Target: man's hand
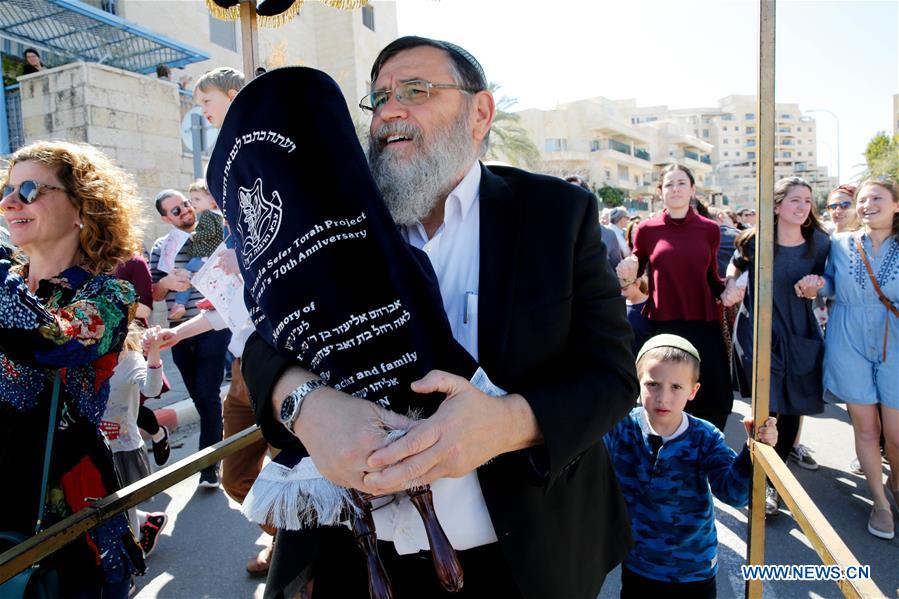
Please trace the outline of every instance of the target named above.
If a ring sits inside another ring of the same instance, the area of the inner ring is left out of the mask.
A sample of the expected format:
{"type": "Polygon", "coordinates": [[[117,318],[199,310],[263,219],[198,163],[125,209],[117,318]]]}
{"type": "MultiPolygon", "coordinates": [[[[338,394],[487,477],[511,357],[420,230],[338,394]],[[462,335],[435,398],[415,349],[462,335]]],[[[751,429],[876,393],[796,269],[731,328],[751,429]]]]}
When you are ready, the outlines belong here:
{"type": "Polygon", "coordinates": [[[401,415],[386,410],[371,402],[356,398],[328,387],[323,387],[310,393],[302,403],[300,416],[294,426],[294,432],[304,445],[320,473],[334,483],[366,492],[373,490],[362,481],[365,473],[373,469],[367,465],[367,458],[375,451],[383,447],[385,437],[384,424],[390,428],[409,429],[414,422],[401,415]]]}
{"type": "Polygon", "coordinates": [[[522,396],[515,394],[499,397],[492,397],[474,387],[467,379],[437,370],[430,372],[425,378],[412,384],[412,389],[417,393],[443,392],[447,396],[434,415],[417,423],[404,437],[370,455],[366,469],[370,472],[364,476],[365,488],[376,495],[401,491],[410,487],[428,484],[439,478],[463,476],[500,454],[535,445],[543,439],[531,408],[522,396]]]}

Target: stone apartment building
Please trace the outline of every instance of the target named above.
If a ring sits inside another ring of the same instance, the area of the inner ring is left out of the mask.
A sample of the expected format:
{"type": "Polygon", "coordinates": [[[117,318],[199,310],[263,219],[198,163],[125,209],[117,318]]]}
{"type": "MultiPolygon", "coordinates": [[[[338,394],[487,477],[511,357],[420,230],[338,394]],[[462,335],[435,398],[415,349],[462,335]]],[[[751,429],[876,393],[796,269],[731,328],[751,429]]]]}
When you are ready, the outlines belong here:
{"type": "MultiPolygon", "coordinates": [[[[6,88],[7,115],[19,119],[19,145],[42,139],[63,139],[90,143],[101,148],[135,177],[144,202],[144,213],[148,226],[144,237],[147,245],[168,228],[160,223],[151,199],[163,188],[185,189],[194,177],[193,154],[184,143],[184,113],[191,105],[190,91],[156,78],[154,73],[138,73],[88,61],[50,62],[47,70],[18,78],[17,89],[6,88]],[[10,100],[15,100],[15,114],[9,110],[10,100]]],[[[396,9],[393,2],[373,2],[367,8],[348,11],[334,9],[317,2],[306,2],[296,17],[279,28],[260,28],[260,53],[267,68],[291,65],[311,66],[325,71],[336,79],[358,124],[367,126],[357,105],[367,88],[369,69],[378,51],[397,36],[396,9]]],[[[91,3],[153,33],[199,50],[210,58],[173,70],[173,81],[187,75],[195,79],[218,65],[242,68],[239,23],[213,19],[202,0],[96,0],[91,3]]],[[[23,40],[0,39],[6,53],[22,55],[23,40]]],[[[43,0],[26,0],[34,4],[43,0]]]]}
{"type": "MultiPolygon", "coordinates": [[[[563,104],[552,110],[527,110],[519,112],[522,124],[539,147],[546,171],[558,174],[573,172],[588,176],[595,185],[607,184],[626,189],[632,198],[644,199],[653,192],[659,167],[674,160],[689,166],[696,174],[699,190],[717,203],[726,197],[732,207],[754,203],[757,154],[756,100],[753,96],[732,95],[722,98],[715,108],[670,109],[666,106],[640,107],[634,99],[614,101],[599,97],[563,104]]],[[[826,193],[835,185],[835,179],[828,176],[826,167],[817,165],[816,119],[802,114],[797,104],[776,104],[775,172],[777,177],[796,175],[807,178],[816,190],[826,193]]]]}

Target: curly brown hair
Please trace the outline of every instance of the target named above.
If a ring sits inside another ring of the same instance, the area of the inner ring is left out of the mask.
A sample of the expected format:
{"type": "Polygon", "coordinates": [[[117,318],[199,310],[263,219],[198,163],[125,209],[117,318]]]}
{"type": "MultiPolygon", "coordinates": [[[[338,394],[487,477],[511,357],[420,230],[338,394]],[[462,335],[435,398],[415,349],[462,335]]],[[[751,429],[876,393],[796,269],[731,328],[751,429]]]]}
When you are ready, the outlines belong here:
{"type": "Polygon", "coordinates": [[[78,210],[84,226],[80,232],[80,248],[85,258],[81,266],[96,274],[113,272],[119,264],[141,251],[140,237],[142,221],[137,189],[131,176],[117,166],[102,152],[93,146],[62,141],[41,141],[24,146],[14,153],[0,174],[0,179],[6,184],[10,169],[19,162],[33,161],[54,170],[67,191],[68,198],[78,210]]]}

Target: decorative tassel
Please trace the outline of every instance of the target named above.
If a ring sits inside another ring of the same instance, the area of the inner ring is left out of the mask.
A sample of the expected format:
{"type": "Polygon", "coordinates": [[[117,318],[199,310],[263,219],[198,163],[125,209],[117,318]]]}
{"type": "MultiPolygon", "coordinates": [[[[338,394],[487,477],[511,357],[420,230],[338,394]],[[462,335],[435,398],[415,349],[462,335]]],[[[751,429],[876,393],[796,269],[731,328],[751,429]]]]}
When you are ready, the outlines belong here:
{"type": "Polygon", "coordinates": [[[244,501],[241,512],[251,521],[284,530],[298,530],[322,526],[336,525],[345,519],[349,511],[358,511],[348,489],[334,484],[321,475],[310,458],[305,458],[292,469],[272,461],[263,468],[244,501]]]}
{"type": "Polygon", "coordinates": [[[288,8],[279,14],[270,16],[257,14],[257,22],[260,27],[271,28],[277,28],[291,21],[301,10],[304,0],[295,0],[288,8]]]}
{"type": "MultiPolygon", "coordinates": [[[[251,521],[284,530],[298,530],[322,526],[340,525],[351,511],[356,514],[361,513],[351,494],[351,490],[337,485],[323,477],[310,457],[290,456],[288,451],[283,451],[275,460],[270,462],[263,468],[243,502],[241,513],[251,521]]],[[[384,446],[389,445],[404,436],[409,431],[393,428],[386,422],[378,420],[371,424],[376,432],[384,435],[384,446]]],[[[505,395],[504,391],[492,383],[481,367],[470,380],[479,389],[492,396],[505,395]]],[[[421,419],[421,411],[412,409],[406,416],[414,421],[421,419]]]]}
{"type": "Polygon", "coordinates": [[[232,6],[228,8],[224,8],[215,3],[214,0],[205,0],[205,3],[212,16],[220,20],[231,21],[236,21],[239,17],[239,9],[237,5],[232,6]]]}
{"type": "Polygon", "coordinates": [[[370,2],[367,0],[321,0],[323,4],[325,4],[333,8],[347,10],[353,10],[365,6],[370,2]]]}

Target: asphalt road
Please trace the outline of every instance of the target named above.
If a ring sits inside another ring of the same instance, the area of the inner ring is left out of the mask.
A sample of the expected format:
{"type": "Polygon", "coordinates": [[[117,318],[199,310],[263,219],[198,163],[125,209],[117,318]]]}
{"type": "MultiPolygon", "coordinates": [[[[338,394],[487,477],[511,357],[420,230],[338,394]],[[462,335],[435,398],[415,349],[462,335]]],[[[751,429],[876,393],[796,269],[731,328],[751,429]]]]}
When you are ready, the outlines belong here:
{"type": "MultiPolygon", "coordinates": [[[[148,511],[165,511],[169,518],[155,551],[148,559],[148,573],[137,581],[139,599],[262,598],[264,579],[249,578],[244,570],[246,561],[264,547],[270,538],[240,513],[238,504],[229,498],[221,489],[213,490],[198,488],[199,474],[195,474],[140,507],[148,511]]],[[[174,443],[182,446],[172,448],[172,463],[197,451],[199,432],[198,423],[178,430],[172,437],[174,443]]]]}
{"type": "MultiPolygon", "coordinates": [[[[165,510],[171,518],[156,551],[149,559],[149,573],[138,581],[140,598],[241,598],[262,596],[263,581],[248,578],[244,571],[245,561],[265,545],[268,537],[239,514],[237,505],[220,490],[212,491],[197,488],[198,474],[155,497],[147,506],[151,511],[165,510]]],[[[854,456],[851,428],[844,408],[831,406],[819,417],[806,419],[802,441],[814,450],[814,457],[822,465],[818,471],[806,471],[792,464],[791,469],[834,528],[860,561],[871,566],[872,578],[887,597],[896,597],[899,586],[899,539],[884,541],[872,537],[865,528],[871,504],[863,477],[848,473],[848,463],[854,456]]],[[[743,597],[744,584],[739,572],[746,553],[747,511],[717,504],[720,572],[718,578],[718,593],[721,598],[743,597]]],[[[768,520],[766,528],[766,564],[821,564],[808,541],[785,509],[781,514],[768,520]]],[[[779,599],[798,597],[841,597],[834,582],[766,582],[764,596],[779,599]]],[[[173,459],[179,459],[196,450],[198,431],[195,425],[176,432],[174,440],[185,444],[173,451],[173,459]]],[[[727,434],[730,445],[737,448],[746,436],[735,414],[730,418],[727,434]]],[[[599,597],[603,599],[619,596],[619,574],[616,570],[609,577],[599,597]]],[[[734,410],[747,414],[748,406],[739,401],[734,410]]]]}

